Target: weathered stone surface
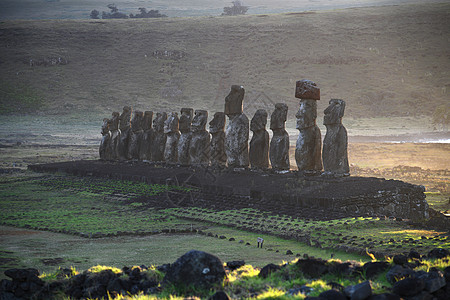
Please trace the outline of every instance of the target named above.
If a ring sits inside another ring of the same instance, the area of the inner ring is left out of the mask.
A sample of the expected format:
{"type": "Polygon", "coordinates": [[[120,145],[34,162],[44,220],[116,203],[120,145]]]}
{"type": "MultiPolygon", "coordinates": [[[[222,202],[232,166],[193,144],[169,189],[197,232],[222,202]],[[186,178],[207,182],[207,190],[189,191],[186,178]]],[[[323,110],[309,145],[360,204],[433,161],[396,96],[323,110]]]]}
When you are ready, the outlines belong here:
{"type": "Polygon", "coordinates": [[[372,291],[370,283],[370,281],[366,281],[361,283],[360,283],[353,286],[349,286],[344,289],[344,292],[350,300],[362,300],[366,299],[372,295],[372,291]]]}
{"type": "Polygon", "coordinates": [[[273,132],[273,136],[270,145],[269,155],[272,169],[277,170],[290,170],[289,151],[289,136],[285,128],[285,123],[287,119],[288,106],[283,103],[275,103],[275,109],[271,116],[270,128],[273,132]]]}
{"type": "Polygon", "coordinates": [[[110,147],[109,151],[111,155],[110,159],[113,160],[117,160],[118,156],[117,149],[120,137],[120,133],[119,126],[120,115],[119,112],[113,112],[109,123],[110,139],[109,147],[110,147]]]}
{"type": "Polygon", "coordinates": [[[314,82],[309,80],[304,79],[296,82],[296,86],[295,97],[301,99],[321,100],[320,99],[320,90],[314,82]]]}
{"type": "Polygon", "coordinates": [[[210,160],[210,135],[208,131],[206,131],[206,125],[208,116],[208,112],[205,110],[196,110],[192,123],[191,128],[192,134],[189,151],[191,164],[208,165],[210,160]]]}
{"type": "Polygon", "coordinates": [[[267,119],[268,115],[266,109],[258,109],[255,113],[250,123],[250,129],[254,133],[250,142],[249,155],[250,164],[252,168],[268,169],[269,165],[269,134],[266,129],[267,119]]]}
{"type": "Polygon", "coordinates": [[[321,153],[322,143],[320,130],[316,123],[317,113],[317,104],[316,100],[305,99],[300,101],[300,106],[296,116],[297,120],[296,127],[299,131],[299,135],[296,144],[295,157],[297,165],[299,171],[322,171],[322,160],[321,153]]]}
{"type": "Polygon", "coordinates": [[[332,290],[325,291],[319,294],[319,299],[328,300],[347,300],[347,297],[339,291],[335,290],[332,289],[332,290]]]}
{"type": "Polygon", "coordinates": [[[402,296],[413,296],[419,294],[425,287],[425,283],[423,279],[411,277],[395,282],[392,289],[393,293],[402,296]]]}
{"type": "Polygon", "coordinates": [[[102,137],[99,149],[99,155],[101,160],[108,160],[110,157],[110,140],[111,136],[110,132],[109,127],[110,120],[106,118],[103,119],[102,127],[101,131],[102,137]]]}
{"type": "Polygon", "coordinates": [[[175,261],[170,267],[165,276],[163,281],[166,283],[170,283],[178,287],[191,285],[196,288],[200,288],[207,289],[211,288],[215,285],[221,285],[226,275],[223,265],[220,259],[213,255],[202,251],[191,250],[175,261]]]}
{"type": "Polygon", "coordinates": [[[348,156],[347,152],[348,142],[347,132],[345,128],[342,124],[342,118],[344,114],[345,106],[345,101],[338,99],[331,99],[329,102],[329,106],[325,109],[324,124],[326,126],[327,130],[323,143],[323,148],[322,155],[324,171],[337,174],[349,174],[349,169],[348,156]]]}
{"type": "Polygon", "coordinates": [[[127,158],[130,159],[139,159],[139,156],[140,144],[143,132],[143,127],[144,113],[141,111],[135,110],[133,118],[131,122],[131,130],[127,158]]]}
{"type": "Polygon", "coordinates": [[[165,112],[158,112],[155,117],[153,121],[154,136],[153,141],[151,145],[152,153],[152,161],[158,162],[159,161],[163,161],[164,159],[164,153],[166,141],[166,136],[164,132],[164,123],[167,118],[167,113],[165,112]]]}
{"type": "Polygon", "coordinates": [[[229,93],[225,99],[225,106],[224,113],[229,116],[230,115],[240,114],[243,113],[243,101],[245,93],[245,89],[241,86],[237,85],[232,85],[230,93],[229,93]]]}
{"type": "Polygon", "coordinates": [[[243,100],[245,92],[244,88],[241,86],[233,85],[229,94],[225,100],[225,114],[229,117],[229,121],[226,130],[225,145],[228,167],[237,168],[247,168],[249,164],[248,139],[249,139],[249,121],[247,117],[243,112],[243,100]]]}
{"type": "Polygon", "coordinates": [[[145,111],[144,115],[143,126],[143,131],[141,139],[139,154],[140,160],[147,160],[151,161],[152,160],[152,156],[151,147],[153,142],[154,132],[153,127],[152,129],[153,116],[153,112],[151,111],[145,111]]]}
{"type": "Polygon", "coordinates": [[[317,278],[328,272],[328,269],[325,261],[321,259],[316,259],[311,258],[307,259],[302,259],[298,260],[296,264],[299,268],[300,271],[306,276],[312,278],[317,278]]]}
{"type": "Polygon", "coordinates": [[[181,115],[179,121],[179,128],[181,135],[178,144],[178,163],[185,165],[190,165],[190,157],[189,152],[191,137],[192,139],[191,125],[193,117],[193,108],[181,108],[181,115]]]}
{"type": "Polygon", "coordinates": [[[282,268],[278,265],[276,265],[271,263],[263,267],[260,271],[257,277],[266,278],[272,273],[280,270],[282,268]]]}
{"type": "Polygon", "coordinates": [[[211,135],[210,154],[211,166],[225,166],[227,159],[225,149],[225,114],[222,112],[216,112],[213,119],[209,122],[209,131],[211,135]]]}
{"type": "Polygon", "coordinates": [[[131,107],[127,106],[123,106],[123,111],[119,118],[119,124],[120,134],[117,149],[118,159],[121,160],[126,160],[128,155],[128,147],[131,131],[131,118],[132,112],[131,107]]]}
{"type": "Polygon", "coordinates": [[[179,120],[177,112],[168,113],[168,117],[164,125],[164,132],[166,135],[166,142],[164,154],[165,161],[171,163],[178,163],[178,142],[180,137],[179,124],[179,120]]]}
{"type": "Polygon", "coordinates": [[[444,258],[450,256],[450,251],[446,249],[442,248],[434,248],[427,254],[428,258],[435,259],[439,259],[444,258]]]}
{"type": "Polygon", "coordinates": [[[209,298],[207,299],[210,300],[227,300],[231,299],[226,292],[222,291],[219,291],[217,292],[209,298]]]}
{"type": "Polygon", "coordinates": [[[245,265],[245,261],[243,260],[235,260],[237,261],[232,261],[226,262],[226,266],[232,271],[241,267],[245,265]]]}

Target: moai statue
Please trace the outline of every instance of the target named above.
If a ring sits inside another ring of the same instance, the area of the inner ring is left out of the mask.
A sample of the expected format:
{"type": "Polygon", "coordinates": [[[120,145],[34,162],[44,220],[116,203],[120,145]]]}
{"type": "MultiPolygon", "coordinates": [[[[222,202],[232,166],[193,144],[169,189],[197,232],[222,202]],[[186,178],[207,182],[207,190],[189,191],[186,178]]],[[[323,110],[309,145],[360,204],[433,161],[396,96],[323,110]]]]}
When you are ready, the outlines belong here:
{"type": "Polygon", "coordinates": [[[152,161],[161,162],[159,161],[164,161],[164,153],[166,141],[166,136],[164,132],[164,125],[165,121],[167,118],[167,113],[163,112],[157,112],[156,117],[153,121],[154,135],[153,141],[151,145],[152,153],[152,161]]]}
{"type": "Polygon", "coordinates": [[[211,164],[213,166],[226,166],[227,157],[225,151],[225,130],[224,132],[225,124],[225,113],[221,112],[215,112],[213,120],[210,121],[209,126],[209,131],[212,137],[211,142],[210,150],[211,164]]]}
{"type": "Polygon", "coordinates": [[[131,121],[131,130],[129,143],[128,154],[127,158],[130,160],[133,159],[139,159],[140,155],[139,156],[140,144],[143,133],[143,125],[144,113],[141,111],[136,110],[133,117],[131,121]]]}
{"type": "Polygon", "coordinates": [[[123,106],[123,111],[119,118],[119,124],[120,134],[119,141],[117,147],[117,152],[119,161],[120,160],[126,160],[128,155],[128,146],[130,138],[131,132],[131,117],[132,111],[131,107],[127,106],[123,106]]]}
{"type": "Polygon", "coordinates": [[[272,169],[279,171],[290,170],[289,151],[289,136],[285,128],[285,123],[287,119],[288,106],[283,103],[277,103],[273,112],[271,116],[270,124],[270,128],[273,132],[273,136],[270,144],[270,148],[269,155],[272,169]]]}
{"type": "Polygon", "coordinates": [[[153,116],[153,112],[151,111],[145,111],[144,113],[143,124],[143,131],[141,139],[139,154],[139,159],[142,160],[148,160],[148,161],[152,160],[151,148],[153,141],[154,131],[152,127],[153,116]]]}
{"type": "Polygon", "coordinates": [[[255,113],[250,123],[250,130],[254,133],[250,142],[249,157],[251,168],[266,169],[269,167],[269,134],[266,129],[267,119],[268,115],[266,109],[258,109],[255,113]]]}
{"type": "Polygon", "coordinates": [[[109,128],[110,120],[106,118],[103,119],[103,120],[101,132],[102,136],[102,138],[99,149],[99,155],[101,160],[109,160],[110,158],[110,142],[111,134],[109,128]]]}
{"type": "Polygon", "coordinates": [[[166,135],[166,141],[164,155],[165,161],[169,163],[178,163],[178,144],[180,136],[179,125],[179,120],[177,112],[168,113],[168,117],[164,124],[164,132],[166,135]]]}
{"type": "Polygon", "coordinates": [[[208,131],[206,131],[206,125],[208,116],[208,112],[205,110],[196,110],[192,123],[191,128],[192,134],[189,151],[191,164],[196,165],[208,165],[210,160],[210,135],[208,131]]]}
{"type": "Polygon", "coordinates": [[[225,146],[228,167],[237,168],[247,168],[249,165],[249,153],[248,149],[249,129],[249,121],[247,117],[243,112],[243,102],[245,91],[243,86],[233,85],[229,94],[225,99],[225,114],[230,118],[226,129],[225,146]]]}
{"type": "Polygon", "coordinates": [[[178,163],[184,165],[190,165],[190,158],[189,151],[190,143],[192,135],[191,128],[191,124],[193,117],[193,108],[181,108],[181,115],[179,119],[179,129],[181,133],[180,138],[178,142],[178,163]]]}
{"type": "Polygon", "coordinates": [[[322,168],[321,147],[322,149],[321,133],[319,128],[316,123],[317,113],[317,100],[320,100],[320,90],[314,82],[307,80],[301,80],[296,82],[296,88],[295,97],[300,99],[300,106],[296,116],[297,122],[295,128],[299,130],[299,134],[296,145],[295,156],[297,166],[299,171],[311,173],[320,172],[322,168]]]}
{"type": "Polygon", "coordinates": [[[327,131],[324,139],[322,155],[324,170],[326,172],[344,175],[349,175],[349,167],[347,150],[348,140],[346,128],[342,124],[342,118],[344,114],[345,106],[345,101],[338,99],[332,99],[329,101],[329,105],[325,110],[324,121],[327,131]]]}
{"type": "Polygon", "coordinates": [[[117,149],[120,137],[119,122],[120,116],[119,112],[112,112],[112,117],[109,121],[109,128],[111,136],[111,140],[109,144],[110,146],[111,160],[117,160],[118,158],[117,149]]]}

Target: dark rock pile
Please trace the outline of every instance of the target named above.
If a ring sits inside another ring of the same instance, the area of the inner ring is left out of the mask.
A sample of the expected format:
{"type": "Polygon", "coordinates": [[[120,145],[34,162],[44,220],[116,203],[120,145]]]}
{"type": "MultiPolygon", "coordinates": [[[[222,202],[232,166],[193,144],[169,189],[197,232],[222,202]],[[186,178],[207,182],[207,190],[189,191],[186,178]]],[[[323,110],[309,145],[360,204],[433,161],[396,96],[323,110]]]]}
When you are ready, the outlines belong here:
{"type": "MultiPolygon", "coordinates": [[[[229,299],[228,295],[220,289],[226,277],[226,270],[230,271],[244,265],[245,261],[231,261],[227,263],[225,268],[220,260],[213,255],[200,251],[192,250],[181,257],[174,263],[170,265],[163,265],[152,271],[145,266],[128,268],[124,267],[121,271],[116,273],[109,269],[98,272],[86,271],[77,275],[70,269],[59,269],[56,274],[56,279],[49,282],[41,280],[37,269],[9,269],[4,273],[13,280],[4,279],[0,283],[0,299],[4,300],[39,299],[58,299],[62,297],[69,297],[73,299],[80,299],[113,298],[118,295],[157,294],[167,287],[185,285],[181,290],[191,287],[198,291],[201,289],[218,291],[209,299],[229,299]]],[[[315,279],[329,274],[344,278],[358,278],[367,280],[358,284],[345,287],[335,282],[327,283],[332,289],[322,293],[317,297],[308,297],[314,289],[308,286],[291,289],[285,293],[292,296],[302,293],[307,296],[306,299],[348,299],[369,300],[392,299],[430,299],[445,300],[450,299],[450,265],[442,271],[436,268],[431,268],[427,271],[415,268],[426,265],[422,262],[422,258],[435,259],[443,259],[448,265],[450,258],[450,251],[440,248],[436,248],[429,252],[427,256],[418,256],[413,250],[407,255],[398,255],[393,260],[393,265],[386,262],[368,262],[364,264],[352,262],[326,261],[311,257],[298,260],[294,266],[294,270],[307,278],[315,279]],[[382,275],[392,286],[387,293],[374,295],[370,281],[382,275]]],[[[259,277],[266,278],[270,275],[282,272],[287,265],[281,266],[270,264],[261,269],[259,277]]]]}

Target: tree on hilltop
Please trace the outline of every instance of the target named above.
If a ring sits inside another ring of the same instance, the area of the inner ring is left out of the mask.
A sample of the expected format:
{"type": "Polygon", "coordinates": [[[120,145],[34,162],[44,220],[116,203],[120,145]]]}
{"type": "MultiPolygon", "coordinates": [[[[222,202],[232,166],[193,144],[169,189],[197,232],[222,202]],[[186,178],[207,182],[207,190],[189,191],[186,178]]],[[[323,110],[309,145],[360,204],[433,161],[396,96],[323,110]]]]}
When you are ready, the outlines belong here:
{"type": "Polygon", "coordinates": [[[222,14],[222,16],[226,16],[243,15],[247,12],[249,7],[242,4],[240,0],[236,0],[231,2],[233,5],[230,7],[224,7],[224,11],[222,14]]]}
{"type": "Polygon", "coordinates": [[[147,9],[145,8],[139,8],[140,13],[135,15],[131,14],[130,13],[130,18],[158,18],[167,17],[167,15],[161,14],[160,15],[159,10],[153,10],[147,11],[147,9]]]}

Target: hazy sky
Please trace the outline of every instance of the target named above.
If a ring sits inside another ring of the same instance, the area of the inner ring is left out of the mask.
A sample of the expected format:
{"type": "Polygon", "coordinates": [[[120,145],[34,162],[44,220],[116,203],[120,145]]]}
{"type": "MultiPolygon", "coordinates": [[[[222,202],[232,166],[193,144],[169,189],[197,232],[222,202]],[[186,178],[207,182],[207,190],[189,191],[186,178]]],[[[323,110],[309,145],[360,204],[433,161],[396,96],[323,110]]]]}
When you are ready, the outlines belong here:
{"type": "MultiPolygon", "coordinates": [[[[78,19],[89,18],[90,11],[94,9],[100,11],[108,11],[107,4],[114,2],[121,12],[128,14],[131,13],[137,13],[139,7],[144,7],[148,9],[157,9],[170,17],[213,15],[220,15],[224,6],[231,6],[231,0],[155,0],[151,1],[145,0],[136,1],[124,0],[98,0],[94,1],[88,0],[0,0],[0,20],[17,19],[78,19]]],[[[244,0],[243,4],[250,7],[248,14],[259,14],[276,13],[292,11],[300,11],[329,9],[381,5],[388,5],[409,3],[440,2],[447,2],[450,0],[244,0]]]]}

